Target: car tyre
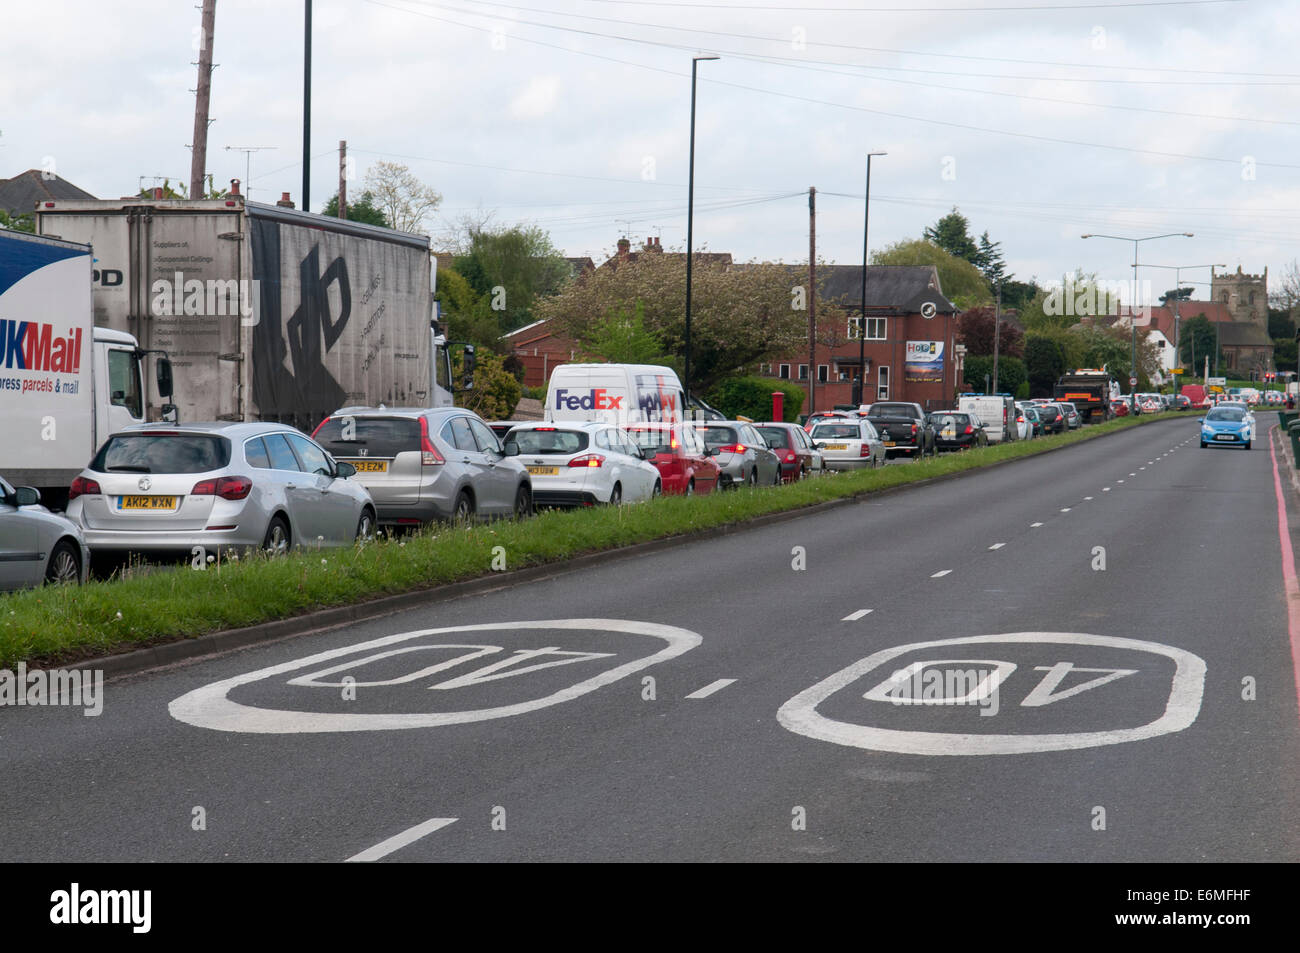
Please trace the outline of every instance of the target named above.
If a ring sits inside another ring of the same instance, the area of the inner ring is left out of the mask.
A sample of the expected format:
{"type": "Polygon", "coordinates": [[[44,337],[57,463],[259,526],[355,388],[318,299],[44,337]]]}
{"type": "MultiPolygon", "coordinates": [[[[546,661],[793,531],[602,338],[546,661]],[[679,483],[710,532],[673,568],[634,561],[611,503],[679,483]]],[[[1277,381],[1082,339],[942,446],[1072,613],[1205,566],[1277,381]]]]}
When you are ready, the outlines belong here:
{"type": "Polygon", "coordinates": [[[1244,444],[1244,449],[1248,451],[1251,450],[1252,442],[1248,440],[1244,444]]]}
{"type": "Polygon", "coordinates": [[[779,462],[775,470],[774,477],[773,486],[781,486],[782,482],[780,465],[779,462]]]}
{"type": "Polygon", "coordinates": [[[610,505],[621,505],[622,501],[622,491],[620,483],[615,483],[611,491],[610,497],[608,501],[610,505]]]}
{"type": "Polygon", "coordinates": [[[662,494],[662,483],[657,479],[652,490],[651,499],[658,499],[662,494]]]}
{"type": "Polygon", "coordinates": [[[1203,449],[1207,447],[1207,442],[1201,439],[1200,443],[1200,447],[1203,449]]]}
{"type": "Polygon", "coordinates": [[[758,472],[756,467],[751,470],[747,483],[750,488],[755,488],[758,484],[758,472]]]}
{"type": "Polygon", "coordinates": [[[521,483],[517,489],[514,506],[514,517],[518,520],[530,517],[533,513],[533,504],[531,490],[528,485],[521,483]]]}
{"type": "Polygon", "coordinates": [[[693,478],[688,481],[684,495],[689,497],[695,495],[695,482],[693,478]]]}
{"type": "Polygon", "coordinates": [[[473,499],[467,490],[462,490],[457,496],[453,510],[453,522],[460,525],[466,524],[473,519],[475,511],[473,499]]]}
{"type": "Polygon", "coordinates": [[[274,557],[287,554],[291,545],[292,539],[291,531],[288,523],[283,516],[277,515],[270,522],[263,541],[262,548],[269,556],[274,557]]]}
{"type": "Polygon", "coordinates": [[[375,514],[369,507],[365,507],[362,512],[359,518],[355,535],[354,540],[361,542],[370,542],[374,540],[375,536],[375,514]]]}
{"type": "Polygon", "coordinates": [[[81,559],[76,546],[67,539],[59,541],[52,550],[45,573],[45,582],[50,585],[81,584],[81,559]]]}

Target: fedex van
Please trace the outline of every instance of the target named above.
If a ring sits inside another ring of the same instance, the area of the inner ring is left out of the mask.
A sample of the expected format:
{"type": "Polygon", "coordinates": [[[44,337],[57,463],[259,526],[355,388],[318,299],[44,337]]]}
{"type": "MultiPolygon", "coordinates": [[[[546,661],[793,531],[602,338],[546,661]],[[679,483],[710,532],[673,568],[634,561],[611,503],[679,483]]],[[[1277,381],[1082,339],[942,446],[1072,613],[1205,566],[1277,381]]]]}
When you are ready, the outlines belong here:
{"type": "Polygon", "coordinates": [[[569,363],[556,366],[549,382],[544,414],[545,421],[601,421],[624,426],[636,422],[675,422],[683,419],[683,388],[675,372],[666,366],[604,363],[569,363]]]}

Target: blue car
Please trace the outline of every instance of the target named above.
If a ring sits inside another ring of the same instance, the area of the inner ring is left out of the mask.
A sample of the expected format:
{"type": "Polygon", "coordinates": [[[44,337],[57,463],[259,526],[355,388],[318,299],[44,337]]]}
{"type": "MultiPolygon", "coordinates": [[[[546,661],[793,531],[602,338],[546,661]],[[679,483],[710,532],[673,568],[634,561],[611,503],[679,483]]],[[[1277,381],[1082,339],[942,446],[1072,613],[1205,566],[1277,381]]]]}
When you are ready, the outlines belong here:
{"type": "Polygon", "coordinates": [[[1251,447],[1253,424],[1253,419],[1247,410],[1241,408],[1220,406],[1211,409],[1201,421],[1200,447],[1204,448],[1211,445],[1241,446],[1248,451],[1251,447]]]}

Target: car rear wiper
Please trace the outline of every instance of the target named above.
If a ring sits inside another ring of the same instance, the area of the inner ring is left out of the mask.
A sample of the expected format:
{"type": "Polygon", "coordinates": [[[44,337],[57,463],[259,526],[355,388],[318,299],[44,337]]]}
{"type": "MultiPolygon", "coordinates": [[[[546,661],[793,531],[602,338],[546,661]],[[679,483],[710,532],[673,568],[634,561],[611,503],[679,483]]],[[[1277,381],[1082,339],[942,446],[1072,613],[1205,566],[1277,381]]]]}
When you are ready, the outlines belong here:
{"type": "Polygon", "coordinates": [[[148,473],[152,472],[150,468],[145,466],[127,465],[122,466],[114,466],[106,467],[106,472],[127,472],[148,473]]]}

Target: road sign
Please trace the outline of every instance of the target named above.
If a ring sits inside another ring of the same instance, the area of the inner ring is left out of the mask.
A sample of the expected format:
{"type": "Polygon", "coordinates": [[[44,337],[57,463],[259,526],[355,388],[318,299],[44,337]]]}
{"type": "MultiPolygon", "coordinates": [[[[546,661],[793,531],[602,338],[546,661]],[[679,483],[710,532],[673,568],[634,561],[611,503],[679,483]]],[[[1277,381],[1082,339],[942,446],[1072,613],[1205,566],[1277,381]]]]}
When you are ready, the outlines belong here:
{"type": "Polygon", "coordinates": [[[1129,381],[1130,387],[1136,387],[1138,382],[1137,377],[1130,377],[1129,381]]]}
{"type": "Polygon", "coordinates": [[[1221,387],[1226,386],[1226,377],[1207,377],[1207,383],[1208,385],[1221,387]]]}
{"type": "Polygon", "coordinates": [[[1180,375],[1184,374],[1184,370],[1181,368],[1176,368],[1171,371],[1175,375],[1180,375]]]}

